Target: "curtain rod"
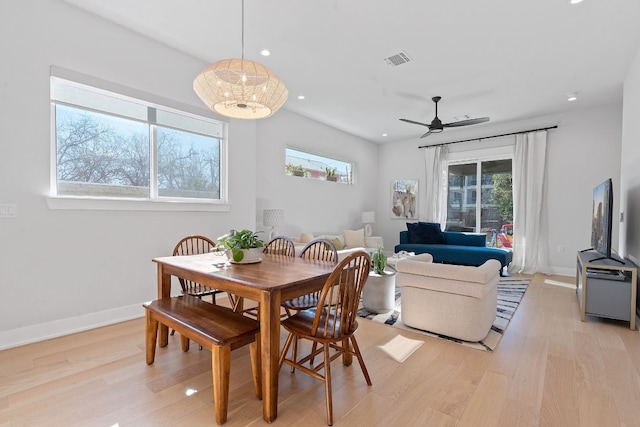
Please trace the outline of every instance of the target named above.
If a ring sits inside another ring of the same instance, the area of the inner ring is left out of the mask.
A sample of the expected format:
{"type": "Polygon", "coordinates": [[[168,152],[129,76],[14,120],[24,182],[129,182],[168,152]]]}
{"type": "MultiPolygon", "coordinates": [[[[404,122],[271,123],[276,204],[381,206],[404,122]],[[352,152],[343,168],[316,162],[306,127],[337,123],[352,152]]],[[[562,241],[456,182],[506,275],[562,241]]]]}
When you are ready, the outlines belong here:
{"type": "Polygon", "coordinates": [[[555,129],[559,126],[556,125],[554,126],[524,131],[507,133],[503,134],[490,136],[486,137],[474,138],[456,141],[444,143],[428,145],[419,146],[418,148],[420,149],[424,148],[441,146],[459,143],[473,141],[480,141],[484,139],[488,139],[500,137],[505,136],[521,134],[538,131],[545,130],[555,129]]]}

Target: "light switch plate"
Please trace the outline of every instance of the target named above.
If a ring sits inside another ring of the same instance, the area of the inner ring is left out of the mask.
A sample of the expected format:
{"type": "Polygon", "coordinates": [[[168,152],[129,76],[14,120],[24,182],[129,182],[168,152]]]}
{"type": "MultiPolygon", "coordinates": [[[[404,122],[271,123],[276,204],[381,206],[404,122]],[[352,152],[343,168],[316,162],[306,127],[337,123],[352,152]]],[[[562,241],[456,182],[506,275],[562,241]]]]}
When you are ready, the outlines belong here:
{"type": "Polygon", "coordinates": [[[16,204],[0,204],[0,218],[9,218],[16,217],[17,215],[17,209],[16,204]]]}

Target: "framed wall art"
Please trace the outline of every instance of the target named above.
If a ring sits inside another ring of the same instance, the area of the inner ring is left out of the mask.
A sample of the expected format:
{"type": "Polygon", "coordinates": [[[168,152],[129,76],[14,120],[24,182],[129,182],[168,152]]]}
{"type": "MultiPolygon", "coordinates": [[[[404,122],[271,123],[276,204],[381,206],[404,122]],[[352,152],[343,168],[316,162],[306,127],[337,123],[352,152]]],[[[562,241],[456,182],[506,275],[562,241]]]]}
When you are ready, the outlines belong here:
{"type": "Polygon", "coordinates": [[[416,220],[418,217],[417,209],[418,205],[418,179],[406,179],[402,180],[394,180],[391,184],[391,219],[416,220]]]}

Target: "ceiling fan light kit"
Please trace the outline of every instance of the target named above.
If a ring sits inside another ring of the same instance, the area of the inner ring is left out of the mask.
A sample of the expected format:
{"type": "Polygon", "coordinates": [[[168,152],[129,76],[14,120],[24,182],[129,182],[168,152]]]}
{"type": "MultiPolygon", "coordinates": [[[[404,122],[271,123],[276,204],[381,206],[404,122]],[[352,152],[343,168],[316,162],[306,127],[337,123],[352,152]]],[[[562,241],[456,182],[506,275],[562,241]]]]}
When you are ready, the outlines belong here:
{"type": "Polygon", "coordinates": [[[407,119],[398,119],[408,123],[429,127],[429,131],[419,138],[423,138],[430,135],[430,134],[442,132],[446,127],[458,127],[484,123],[489,121],[489,117],[475,118],[469,119],[448,123],[443,124],[438,115],[438,102],[442,99],[440,96],[436,96],[431,99],[435,104],[435,116],[430,124],[415,121],[407,119]]]}
{"type": "Polygon", "coordinates": [[[242,6],[242,57],[218,61],[205,68],[195,79],[193,83],[193,89],[205,105],[212,110],[224,116],[243,119],[256,119],[268,117],[275,113],[286,101],[288,97],[288,91],[282,81],[267,67],[257,62],[244,59],[244,0],[242,6]]]}

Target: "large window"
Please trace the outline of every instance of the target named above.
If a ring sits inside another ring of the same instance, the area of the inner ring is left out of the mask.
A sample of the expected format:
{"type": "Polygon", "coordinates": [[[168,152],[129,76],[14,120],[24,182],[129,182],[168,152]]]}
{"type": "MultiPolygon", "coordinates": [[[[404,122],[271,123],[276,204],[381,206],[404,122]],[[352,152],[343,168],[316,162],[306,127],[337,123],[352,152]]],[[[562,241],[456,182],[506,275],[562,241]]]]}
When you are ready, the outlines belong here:
{"type": "Polygon", "coordinates": [[[295,176],[308,178],[349,184],[353,183],[353,163],[310,153],[301,150],[290,148],[286,148],[285,170],[285,174],[295,176]]]}
{"type": "Polygon", "coordinates": [[[451,230],[481,232],[487,234],[487,243],[491,246],[502,246],[501,240],[496,237],[501,233],[512,243],[513,202],[512,183],[512,159],[502,159],[498,160],[458,163],[450,164],[448,168],[448,193],[447,228],[451,230]]]}
{"type": "Polygon", "coordinates": [[[55,179],[52,175],[52,194],[58,196],[80,196],[98,198],[164,200],[195,200],[217,202],[225,200],[222,161],[226,142],[224,123],[56,77],[51,77],[54,132],[55,179]]]}

